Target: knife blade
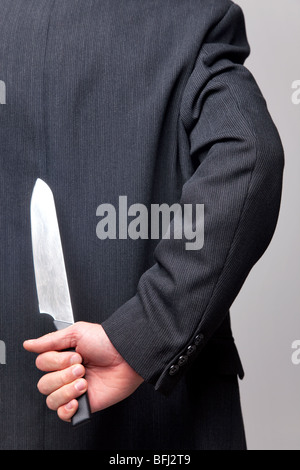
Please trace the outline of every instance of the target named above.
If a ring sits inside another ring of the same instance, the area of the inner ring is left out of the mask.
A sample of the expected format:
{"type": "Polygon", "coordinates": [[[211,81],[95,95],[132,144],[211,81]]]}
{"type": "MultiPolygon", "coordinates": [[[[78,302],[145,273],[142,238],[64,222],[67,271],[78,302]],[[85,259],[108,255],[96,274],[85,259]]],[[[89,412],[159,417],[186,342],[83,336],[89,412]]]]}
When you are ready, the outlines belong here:
{"type": "MultiPolygon", "coordinates": [[[[40,313],[51,315],[56,329],[60,330],[74,324],[74,318],[62,246],[53,193],[50,188],[44,181],[39,178],[36,182],[32,194],[30,211],[33,260],[38,301],[40,313]]],[[[90,408],[87,393],[78,398],[78,409],[72,419],[72,425],[75,426],[82,424],[90,419],[90,408]]]]}

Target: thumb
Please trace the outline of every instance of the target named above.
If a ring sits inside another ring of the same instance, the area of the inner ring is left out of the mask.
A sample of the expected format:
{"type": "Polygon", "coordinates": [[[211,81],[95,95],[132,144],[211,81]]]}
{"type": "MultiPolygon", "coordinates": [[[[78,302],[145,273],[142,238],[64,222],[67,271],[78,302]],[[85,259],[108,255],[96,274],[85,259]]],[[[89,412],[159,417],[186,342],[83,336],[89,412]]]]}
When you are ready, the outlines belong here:
{"type": "Polygon", "coordinates": [[[56,351],[65,350],[71,348],[75,349],[77,342],[76,333],[76,329],[73,324],[65,329],[50,333],[36,339],[32,339],[24,341],[23,346],[27,351],[38,353],[41,353],[49,351],[56,351]]]}

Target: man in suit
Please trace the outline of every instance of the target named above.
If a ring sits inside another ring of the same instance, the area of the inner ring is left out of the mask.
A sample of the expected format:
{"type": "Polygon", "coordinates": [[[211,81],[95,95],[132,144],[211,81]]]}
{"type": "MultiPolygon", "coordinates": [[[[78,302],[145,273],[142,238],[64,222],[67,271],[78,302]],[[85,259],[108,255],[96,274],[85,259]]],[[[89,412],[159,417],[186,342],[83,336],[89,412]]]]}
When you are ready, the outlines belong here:
{"type": "MultiPolygon", "coordinates": [[[[0,114],[1,240],[1,335],[7,346],[7,364],[0,381],[1,448],[60,449],[199,449],[204,450],[247,449],[237,381],[244,373],[231,331],[229,309],[254,265],[264,253],[274,234],[280,206],[283,168],[283,151],[280,139],[255,80],[243,64],[249,53],[243,15],[239,7],[229,0],[127,0],[60,0],[0,0],[0,48],[1,78],[6,84],[6,103],[0,114]],[[48,334],[51,320],[38,314],[31,249],[29,206],[34,181],[40,177],[46,181],[54,192],[76,323],[68,329],[48,334]],[[96,208],[104,202],[116,207],[119,195],[126,195],[130,204],[139,203],[150,209],[153,204],[205,205],[205,243],[200,250],[186,250],[186,237],[176,238],[173,222],[170,228],[171,236],[158,240],[149,238],[100,240],[96,234],[96,208]],[[91,422],[82,429],[73,429],[68,422],[77,410],[77,398],[87,390],[93,414],[91,422]],[[27,351],[37,353],[36,370],[27,351]],[[35,390],[36,381],[49,407],[35,390]],[[20,348],[25,338],[39,338],[23,343],[26,351],[20,348]],[[70,347],[76,348],[76,353],[62,351],[70,347]]],[[[254,321],[260,321],[253,311],[254,321]]]]}

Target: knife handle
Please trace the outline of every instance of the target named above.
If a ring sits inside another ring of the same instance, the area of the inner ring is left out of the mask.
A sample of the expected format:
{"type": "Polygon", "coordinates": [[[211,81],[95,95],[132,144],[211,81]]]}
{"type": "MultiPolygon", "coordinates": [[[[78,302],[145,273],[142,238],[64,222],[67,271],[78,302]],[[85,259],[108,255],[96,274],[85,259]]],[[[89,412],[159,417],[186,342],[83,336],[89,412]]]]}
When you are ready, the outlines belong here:
{"type": "MultiPolygon", "coordinates": [[[[91,416],[90,406],[87,393],[84,393],[84,394],[77,398],[78,404],[78,408],[75,414],[73,415],[72,420],[72,426],[75,426],[74,427],[87,422],[90,420],[91,416]]],[[[61,330],[71,326],[71,324],[66,322],[54,321],[54,324],[57,330],[61,330]]],[[[74,351],[75,353],[75,349],[70,349],[67,351],[74,351]]]]}
{"type": "Polygon", "coordinates": [[[88,398],[87,393],[85,393],[77,399],[78,403],[78,407],[77,411],[73,417],[72,418],[72,426],[74,427],[85,423],[89,421],[90,419],[90,415],[91,415],[89,402],[88,398]]]}

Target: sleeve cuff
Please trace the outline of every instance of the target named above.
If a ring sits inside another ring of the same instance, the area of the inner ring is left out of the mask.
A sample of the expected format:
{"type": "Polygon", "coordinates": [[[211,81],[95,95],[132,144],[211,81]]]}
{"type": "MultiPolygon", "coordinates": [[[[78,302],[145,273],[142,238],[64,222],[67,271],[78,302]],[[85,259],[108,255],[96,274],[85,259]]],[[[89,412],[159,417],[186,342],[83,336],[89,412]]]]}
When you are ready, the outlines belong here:
{"type": "MultiPolygon", "coordinates": [[[[154,385],[155,389],[166,395],[170,394],[173,389],[206,344],[206,339],[200,324],[199,329],[188,343],[180,347],[173,340],[174,348],[171,346],[167,349],[165,338],[158,338],[153,332],[151,328],[151,323],[147,319],[141,302],[138,295],[136,295],[124,304],[107,319],[101,324],[110,340],[119,353],[130,366],[148,383],[154,385]]],[[[168,343],[172,346],[172,338],[168,343]]]]}

